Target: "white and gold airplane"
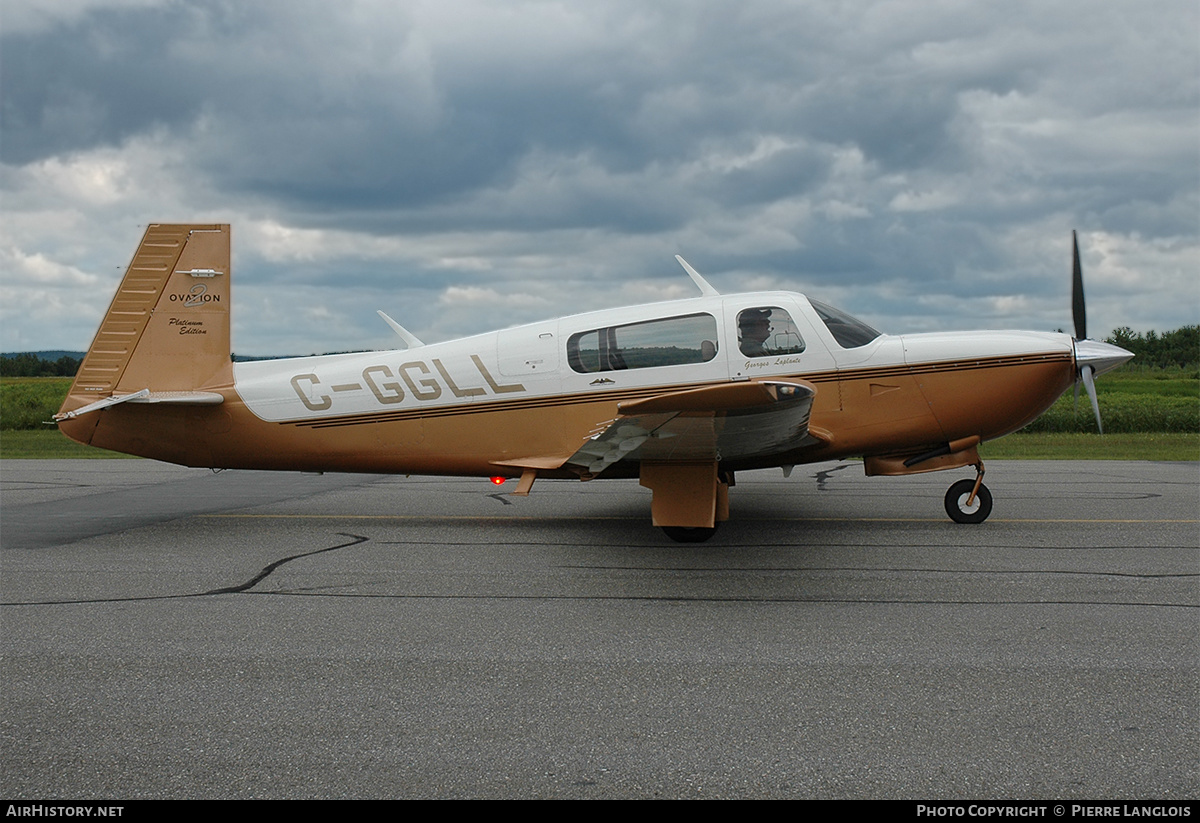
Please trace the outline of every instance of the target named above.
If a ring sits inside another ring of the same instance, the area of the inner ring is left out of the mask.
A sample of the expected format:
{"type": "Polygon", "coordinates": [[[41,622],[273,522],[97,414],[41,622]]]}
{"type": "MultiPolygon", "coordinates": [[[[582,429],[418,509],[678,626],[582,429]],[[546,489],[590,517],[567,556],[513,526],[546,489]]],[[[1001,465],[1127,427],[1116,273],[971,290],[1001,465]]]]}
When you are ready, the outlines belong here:
{"type": "Polygon", "coordinates": [[[992,506],[977,445],[1026,426],[1078,380],[1084,382],[1099,420],[1092,378],[1133,357],[1122,348],[1085,339],[1082,285],[1075,245],[1074,300],[1076,335],[1010,331],[884,335],[845,313],[797,293],[770,292],[722,295],[677,257],[702,294],[696,298],[585,313],[427,346],[381,312],[407,348],[243,363],[230,362],[230,226],[150,225],[55,420],[66,435],[82,443],[193,467],[418,474],[518,478],[515,495],[528,495],[536,477],[585,480],[635,477],[652,491],[652,521],[676,541],[706,540],[729,514],[729,492],[737,472],[839,459],[862,456],[867,475],[901,475],[973,466],[976,477],[953,483],[945,498],[946,512],[957,522],[982,523],[992,506]]]}

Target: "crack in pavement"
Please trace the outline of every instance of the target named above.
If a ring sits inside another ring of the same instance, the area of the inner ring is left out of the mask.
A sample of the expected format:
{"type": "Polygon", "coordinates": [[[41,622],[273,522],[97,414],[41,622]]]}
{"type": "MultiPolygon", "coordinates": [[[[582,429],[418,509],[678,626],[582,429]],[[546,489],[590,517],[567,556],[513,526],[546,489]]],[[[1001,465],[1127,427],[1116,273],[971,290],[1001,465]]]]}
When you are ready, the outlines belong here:
{"type": "Polygon", "coordinates": [[[146,601],[202,597],[221,594],[244,593],[251,589],[285,564],[300,559],[361,544],[368,541],[369,537],[340,532],[336,534],[353,539],[346,542],[331,546],[282,558],[269,564],[253,577],[240,585],[224,587],[203,592],[182,594],[147,596],[100,598],[90,598],[74,600],[54,600],[0,603],[0,606],[56,605],[146,601]]]}
{"type": "Polygon", "coordinates": [[[370,538],[346,533],[336,533],[342,536],[353,538],[351,541],[338,545],[286,557],[276,561],[263,568],[257,575],[241,585],[221,588],[202,593],[195,596],[201,596],[230,593],[240,593],[252,588],[280,567],[291,561],[360,544],[365,542],[370,538]]]}

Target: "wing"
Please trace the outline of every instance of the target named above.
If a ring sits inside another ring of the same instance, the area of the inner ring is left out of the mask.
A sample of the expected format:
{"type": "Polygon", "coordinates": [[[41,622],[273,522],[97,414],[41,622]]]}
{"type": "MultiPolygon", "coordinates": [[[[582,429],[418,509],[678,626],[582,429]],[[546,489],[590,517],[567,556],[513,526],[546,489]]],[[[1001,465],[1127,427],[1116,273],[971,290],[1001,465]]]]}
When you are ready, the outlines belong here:
{"type": "Polygon", "coordinates": [[[662,395],[618,405],[619,416],[607,423],[565,462],[595,477],[621,460],[664,462],[725,460],[782,454],[816,441],[807,430],[815,388],[804,381],[731,383],[662,395]]]}

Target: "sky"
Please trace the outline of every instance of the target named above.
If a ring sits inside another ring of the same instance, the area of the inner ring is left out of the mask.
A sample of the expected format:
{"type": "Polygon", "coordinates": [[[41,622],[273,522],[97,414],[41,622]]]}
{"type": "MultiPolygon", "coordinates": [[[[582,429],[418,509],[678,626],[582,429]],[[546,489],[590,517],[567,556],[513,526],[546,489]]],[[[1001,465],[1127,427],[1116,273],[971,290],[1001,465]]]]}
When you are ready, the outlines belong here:
{"type": "Polygon", "coordinates": [[[980,328],[1070,329],[1071,230],[1079,230],[1091,337],[1102,338],[1118,327],[1164,331],[1200,322],[1200,5],[1193,0],[1042,0],[981,3],[934,0],[603,2],[323,0],[0,0],[0,351],[86,349],[148,222],[220,222],[233,224],[233,348],[239,354],[263,356],[402,347],[375,311],[383,310],[427,343],[593,309],[694,296],[698,291],[673,259],[678,252],[724,293],[782,288],[807,293],[891,333],[980,328]]]}

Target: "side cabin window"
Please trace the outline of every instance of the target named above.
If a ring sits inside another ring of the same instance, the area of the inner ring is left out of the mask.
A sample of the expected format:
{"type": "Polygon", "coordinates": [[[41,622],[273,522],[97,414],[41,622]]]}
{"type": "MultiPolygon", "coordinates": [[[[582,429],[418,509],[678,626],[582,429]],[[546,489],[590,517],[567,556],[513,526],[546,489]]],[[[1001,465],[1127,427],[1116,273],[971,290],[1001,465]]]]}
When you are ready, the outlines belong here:
{"type": "Polygon", "coordinates": [[[805,349],[805,344],[796,326],[787,311],[779,307],[759,307],[745,309],[739,313],[737,318],[739,348],[742,354],[748,357],[774,356],[802,353],[805,349]]]}
{"type": "Polygon", "coordinates": [[[836,341],[842,348],[849,349],[863,346],[881,336],[880,332],[848,314],[831,306],[810,299],[809,301],[836,341]]]}
{"type": "Polygon", "coordinates": [[[712,315],[701,313],[596,329],[570,335],[567,345],[568,362],[574,371],[584,373],[702,363],[713,359],[717,352],[717,323],[712,315]]]}

